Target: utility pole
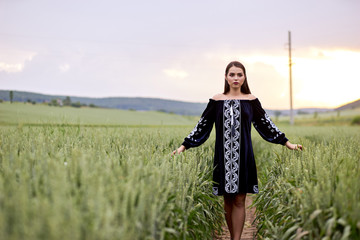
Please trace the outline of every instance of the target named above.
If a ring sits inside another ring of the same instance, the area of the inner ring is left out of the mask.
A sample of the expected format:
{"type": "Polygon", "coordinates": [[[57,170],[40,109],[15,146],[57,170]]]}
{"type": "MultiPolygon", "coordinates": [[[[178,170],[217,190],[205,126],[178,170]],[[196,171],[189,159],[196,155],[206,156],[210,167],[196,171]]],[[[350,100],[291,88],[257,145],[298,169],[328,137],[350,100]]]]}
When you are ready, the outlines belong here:
{"type": "Polygon", "coordinates": [[[291,33],[292,32],[288,31],[288,35],[289,55],[289,72],[290,90],[290,125],[293,125],[294,123],[293,106],[292,86],[292,65],[291,48],[291,33]]]}

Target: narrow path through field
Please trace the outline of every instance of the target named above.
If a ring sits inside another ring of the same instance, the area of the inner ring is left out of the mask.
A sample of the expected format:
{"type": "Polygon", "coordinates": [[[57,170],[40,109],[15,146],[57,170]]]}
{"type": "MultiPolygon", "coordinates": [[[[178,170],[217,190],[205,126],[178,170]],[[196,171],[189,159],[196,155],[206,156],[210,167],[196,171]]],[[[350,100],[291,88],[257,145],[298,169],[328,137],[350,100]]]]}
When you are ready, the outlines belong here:
{"type": "MultiPolygon", "coordinates": [[[[255,235],[257,230],[255,225],[253,224],[255,217],[255,208],[249,208],[249,207],[252,203],[252,197],[249,195],[247,195],[246,200],[246,216],[243,233],[242,234],[241,240],[253,240],[255,235]]],[[[227,228],[226,224],[222,226],[223,232],[224,233],[213,238],[213,240],[231,240],[230,238],[230,234],[227,228]]]]}

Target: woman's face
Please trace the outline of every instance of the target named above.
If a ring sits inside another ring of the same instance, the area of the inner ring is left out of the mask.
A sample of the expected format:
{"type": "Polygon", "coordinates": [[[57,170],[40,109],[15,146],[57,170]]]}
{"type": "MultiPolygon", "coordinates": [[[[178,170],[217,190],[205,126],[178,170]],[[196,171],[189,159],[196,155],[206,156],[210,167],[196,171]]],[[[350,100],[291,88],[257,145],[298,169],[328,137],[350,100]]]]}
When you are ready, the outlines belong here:
{"type": "Polygon", "coordinates": [[[246,77],[242,69],[238,67],[232,66],[229,70],[227,75],[225,77],[231,89],[232,88],[241,88],[241,87],[244,82],[246,77]]]}

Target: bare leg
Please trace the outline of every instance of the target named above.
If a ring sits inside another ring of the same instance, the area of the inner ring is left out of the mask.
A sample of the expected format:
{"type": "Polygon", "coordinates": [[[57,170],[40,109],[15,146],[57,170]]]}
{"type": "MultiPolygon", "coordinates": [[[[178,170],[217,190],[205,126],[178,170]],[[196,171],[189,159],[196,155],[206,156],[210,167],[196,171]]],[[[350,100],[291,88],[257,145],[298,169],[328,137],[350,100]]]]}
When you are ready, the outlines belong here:
{"type": "Polygon", "coordinates": [[[232,219],[233,203],[235,198],[233,197],[235,196],[228,195],[224,195],[224,203],[225,217],[228,228],[230,233],[231,239],[233,239],[233,234],[232,219]]]}
{"type": "Polygon", "coordinates": [[[233,238],[231,239],[236,240],[240,240],[244,225],[245,219],[245,204],[246,194],[239,194],[237,195],[236,195],[233,202],[232,213],[231,215],[232,219],[232,227],[233,235],[232,233],[233,238]]]}

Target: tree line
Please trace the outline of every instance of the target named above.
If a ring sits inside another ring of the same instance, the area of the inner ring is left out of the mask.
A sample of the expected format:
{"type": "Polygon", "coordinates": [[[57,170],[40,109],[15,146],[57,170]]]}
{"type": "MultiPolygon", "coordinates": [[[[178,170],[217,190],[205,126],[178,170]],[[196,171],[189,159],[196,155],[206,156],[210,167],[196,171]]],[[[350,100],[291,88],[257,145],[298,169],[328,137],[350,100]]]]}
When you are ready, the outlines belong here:
{"type": "MultiPolygon", "coordinates": [[[[65,106],[69,106],[78,108],[83,107],[87,107],[85,106],[92,107],[99,107],[94,104],[91,103],[88,105],[79,101],[75,102],[72,102],[70,97],[68,95],[65,99],[61,99],[57,98],[58,99],[52,99],[49,101],[44,101],[43,104],[47,104],[50,106],[61,106],[59,107],[65,106]]],[[[9,97],[10,103],[13,103],[14,101],[14,93],[13,91],[9,91],[9,97]]],[[[23,103],[29,103],[36,104],[37,102],[30,99],[28,99],[23,103]]],[[[2,98],[0,101],[1,102],[3,102],[2,98]]]]}

